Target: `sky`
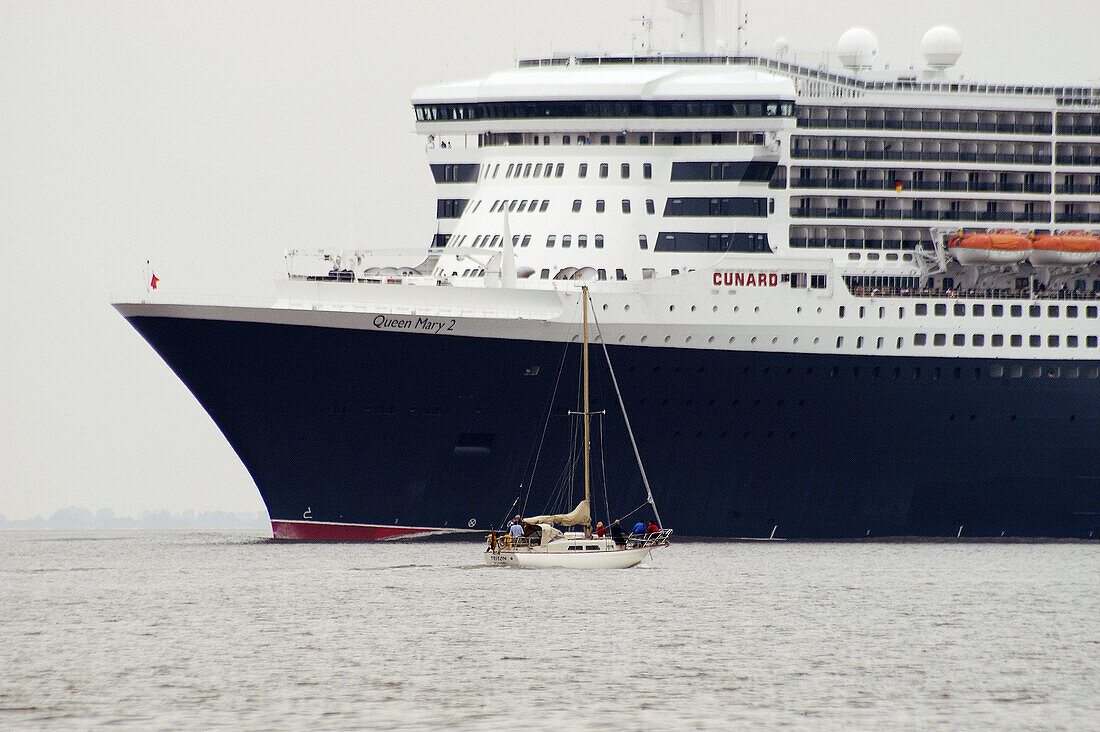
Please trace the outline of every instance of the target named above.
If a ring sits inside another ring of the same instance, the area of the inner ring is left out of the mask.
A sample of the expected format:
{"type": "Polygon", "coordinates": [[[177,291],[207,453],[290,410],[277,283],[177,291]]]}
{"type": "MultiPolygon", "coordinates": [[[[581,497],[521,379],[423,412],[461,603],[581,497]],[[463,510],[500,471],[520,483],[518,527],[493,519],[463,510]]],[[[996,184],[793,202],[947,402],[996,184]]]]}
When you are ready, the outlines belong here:
{"type": "MultiPolygon", "coordinates": [[[[146,510],[257,511],[264,508],[251,479],[202,407],[109,303],[144,293],[146,259],[161,280],[158,298],[207,298],[219,302],[269,299],[287,248],[425,248],[434,229],[434,192],[407,98],[418,86],[475,77],[512,66],[514,59],[564,51],[629,52],[642,36],[640,16],[654,17],[653,47],[674,51],[678,23],[659,1],[410,0],[395,3],[300,0],[3,0],[0,4],[0,448],[0,515],[19,520],[74,505],[135,516],[146,510]]],[[[878,68],[920,66],[919,41],[925,29],[945,22],[960,31],[965,47],[956,71],[968,78],[1016,82],[1100,83],[1100,9],[1092,1],[880,0],[743,0],[745,48],[769,53],[777,37],[786,37],[795,60],[815,66],[851,26],[869,27],[879,40],[878,68]]],[[[737,0],[718,0],[720,34],[729,37],[737,0]]]]}

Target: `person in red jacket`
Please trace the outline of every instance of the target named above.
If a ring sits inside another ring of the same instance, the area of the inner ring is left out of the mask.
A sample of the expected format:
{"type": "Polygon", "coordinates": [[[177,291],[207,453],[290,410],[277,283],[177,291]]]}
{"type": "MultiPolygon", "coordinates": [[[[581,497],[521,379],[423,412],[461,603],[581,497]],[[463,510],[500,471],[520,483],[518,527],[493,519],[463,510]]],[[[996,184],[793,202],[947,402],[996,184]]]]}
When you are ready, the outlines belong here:
{"type": "Polygon", "coordinates": [[[598,522],[593,534],[597,537],[604,537],[606,533],[606,528],[602,522],[598,522]]]}
{"type": "Polygon", "coordinates": [[[646,534],[654,534],[659,532],[660,528],[656,525],[655,521],[651,520],[648,525],[646,529],[646,534]]]}

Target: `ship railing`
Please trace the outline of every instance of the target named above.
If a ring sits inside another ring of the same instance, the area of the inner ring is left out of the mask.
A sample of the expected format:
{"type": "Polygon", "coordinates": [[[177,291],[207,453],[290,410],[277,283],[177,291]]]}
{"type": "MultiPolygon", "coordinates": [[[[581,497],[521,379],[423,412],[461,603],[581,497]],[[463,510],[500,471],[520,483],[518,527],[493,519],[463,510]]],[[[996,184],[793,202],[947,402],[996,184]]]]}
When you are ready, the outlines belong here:
{"type": "Polygon", "coordinates": [[[952,289],[930,288],[903,288],[858,286],[851,289],[853,296],[871,298],[888,297],[942,299],[994,299],[1096,301],[1100,299],[1100,291],[1086,290],[1077,290],[1031,291],[1027,289],[987,288],[956,288],[952,289]]]}
{"type": "Polygon", "coordinates": [[[668,545],[669,541],[669,537],[673,534],[673,529],[663,529],[657,532],[641,534],[631,534],[626,539],[626,544],[627,548],[641,548],[668,545]]]}

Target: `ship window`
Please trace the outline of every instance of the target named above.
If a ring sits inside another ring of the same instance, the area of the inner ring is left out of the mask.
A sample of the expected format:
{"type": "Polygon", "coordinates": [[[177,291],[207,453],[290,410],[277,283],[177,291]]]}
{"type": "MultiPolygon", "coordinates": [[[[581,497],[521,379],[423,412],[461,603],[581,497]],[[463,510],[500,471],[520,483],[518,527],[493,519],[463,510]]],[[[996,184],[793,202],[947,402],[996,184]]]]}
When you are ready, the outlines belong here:
{"type": "Polygon", "coordinates": [[[838,336],[836,340],[836,348],[841,348],[843,344],[844,339],[843,336],[838,336]]]}
{"type": "Polygon", "coordinates": [[[582,234],[577,236],[577,244],[578,248],[587,248],[588,239],[586,234],[582,234]]]}
{"type": "Polygon", "coordinates": [[[1022,306],[1018,305],[1011,305],[1010,308],[1010,313],[1011,317],[1022,317],[1022,306]]]}
{"type": "Polygon", "coordinates": [[[607,163],[601,163],[599,170],[599,178],[608,178],[608,167],[609,167],[607,163]]]}
{"type": "Polygon", "coordinates": [[[631,208],[630,205],[630,201],[627,199],[623,199],[621,203],[623,213],[630,213],[631,208]]]}
{"type": "Polygon", "coordinates": [[[810,278],[810,287],[813,289],[825,289],[827,286],[827,275],[823,274],[812,274],[810,278]]]}
{"type": "Polygon", "coordinates": [[[496,178],[500,167],[500,164],[496,164],[494,167],[492,175],[493,178],[496,178]]]}
{"type": "Polygon", "coordinates": [[[621,134],[616,136],[616,140],[615,141],[617,145],[622,145],[626,143],[626,136],[621,134]]]}
{"type": "Polygon", "coordinates": [[[972,306],[972,312],[973,316],[979,317],[984,316],[984,304],[976,304],[972,306]]]}
{"type": "Polygon", "coordinates": [[[563,176],[564,170],[564,163],[557,163],[555,171],[555,177],[559,178],[563,176]]]}
{"type": "Polygon", "coordinates": [[[1014,364],[1009,367],[1009,374],[1010,378],[1021,378],[1023,375],[1023,369],[1022,365],[1014,364]]]}
{"type": "Polygon", "coordinates": [[[1086,348],[1097,348],[1098,337],[1096,336],[1086,336],[1086,348]]]}
{"type": "Polygon", "coordinates": [[[607,274],[605,269],[602,268],[597,270],[597,279],[604,282],[607,278],[607,274]]]}
{"type": "Polygon", "coordinates": [[[1067,306],[1066,309],[1065,316],[1068,318],[1078,318],[1078,306],[1067,306]]]}
{"type": "Polygon", "coordinates": [[[933,335],[933,346],[946,346],[946,334],[938,333],[933,335]]]}
{"type": "Polygon", "coordinates": [[[568,135],[564,135],[562,138],[562,143],[563,145],[567,145],[571,144],[571,137],[568,135]]]}
{"type": "Polygon", "coordinates": [[[1090,318],[1093,319],[1097,318],[1097,306],[1086,306],[1086,318],[1090,318]]]}
{"type": "Polygon", "coordinates": [[[1043,373],[1043,369],[1040,365],[1034,364],[1036,365],[1028,365],[1028,378],[1038,378],[1042,377],[1043,373]]]}
{"type": "Polygon", "coordinates": [[[1010,346],[1015,347],[1022,347],[1022,336],[1017,334],[1018,335],[1010,335],[1010,346]]]}
{"type": "Polygon", "coordinates": [[[509,203],[508,210],[510,211],[514,211],[516,207],[518,202],[515,200],[511,200],[509,203]]]}
{"type": "Polygon", "coordinates": [[[989,373],[991,377],[998,378],[1004,376],[1004,366],[1001,364],[995,364],[990,366],[989,373]]]}
{"type": "Polygon", "coordinates": [[[1048,347],[1058,347],[1060,344],[1060,337],[1057,335],[1049,335],[1047,343],[1048,347]]]}
{"type": "Polygon", "coordinates": [[[648,244],[646,235],[640,234],[638,238],[640,249],[647,250],[648,248],[648,244]]]}
{"type": "Polygon", "coordinates": [[[1078,347],[1078,336],[1074,335],[1067,335],[1066,342],[1066,347],[1074,348],[1078,347]]]}
{"type": "Polygon", "coordinates": [[[1029,317],[1035,318],[1040,317],[1041,313],[1041,306],[1037,305],[1030,305],[1029,308],[1029,317]]]}
{"type": "Polygon", "coordinates": [[[518,212],[523,212],[526,210],[527,204],[527,200],[522,200],[519,204],[517,211],[518,212]]]}
{"type": "Polygon", "coordinates": [[[524,178],[530,177],[530,176],[532,169],[532,164],[528,163],[525,167],[523,175],[524,178]]]}
{"type": "Polygon", "coordinates": [[[550,248],[554,247],[556,240],[556,235],[552,234],[547,236],[546,243],[546,248],[550,248]]]}
{"type": "Polygon", "coordinates": [[[600,139],[600,143],[601,145],[605,145],[610,144],[610,136],[608,135],[601,135],[600,139]]]}
{"type": "Polygon", "coordinates": [[[1098,378],[1098,375],[1100,375],[1100,367],[1094,366],[1089,366],[1084,369],[1085,378],[1094,379],[1098,378]]]}
{"type": "Polygon", "coordinates": [[[934,314],[937,316],[942,316],[946,315],[946,304],[938,303],[934,305],[934,314]]]}
{"type": "Polygon", "coordinates": [[[964,304],[956,303],[953,307],[953,314],[956,316],[965,316],[966,312],[966,308],[964,304]]]}
{"type": "Polygon", "coordinates": [[[927,304],[923,303],[919,303],[915,305],[915,315],[920,316],[927,315],[927,304]]]}
{"type": "Polygon", "coordinates": [[[671,269],[670,274],[675,276],[680,274],[680,270],[678,268],[675,268],[671,269]]]}
{"type": "Polygon", "coordinates": [[[1048,308],[1048,317],[1055,318],[1059,317],[1059,307],[1056,305],[1049,305],[1048,308]]]}
{"type": "Polygon", "coordinates": [[[565,234],[567,235],[563,235],[561,245],[563,248],[567,248],[571,246],[571,235],[565,234]]]}
{"type": "Polygon", "coordinates": [[[533,176],[536,178],[541,177],[543,165],[544,164],[540,163],[535,165],[533,176]]]}
{"type": "Polygon", "coordinates": [[[904,318],[904,314],[905,308],[903,307],[899,307],[898,310],[898,316],[899,320],[904,318]]]}
{"type": "Polygon", "coordinates": [[[524,236],[521,243],[521,247],[528,247],[530,243],[532,236],[529,234],[524,236]]]}
{"type": "Polygon", "coordinates": [[[1004,311],[1004,306],[999,304],[991,305],[991,315],[994,317],[1003,317],[1004,311]]]}
{"type": "Polygon", "coordinates": [[[655,207],[653,199],[646,199],[646,214],[655,214],[655,207]]]}
{"type": "Polygon", "coordinates": [[[491,241],[488,245],[490,247],[495,247],[499,245],[501,241],[501,235],[494,235],[491,241]]]}
{"type": "Polygon", "coordinates": [[[587,163],[580,163],[578,169],[578,178],[585,178],[587,174],[587,170],[588,166],[587,163]]]}
{"type": "Polygon", "coordinates": [[[539,208],[539,212],[544,212],[547,210],[549,202],[548,200],[542,200],[542,201],[539,208]]]}
{"type": "Polygon", "coordinates": [[[953,346],[965,346],[965,334],[954,334],[952,340],[953,346]]]}
{"type": "Polygon", "coordinates": [[[1079,367],[1075,365],[1066,366],[1065,373],[1066,378],[1075,379],[1079,377],[1079,367]]]}
{"type": "Polygon", "coordinates": [[[991,336],[991,345],[994,347],[1002,347],[1004,343],[1004,336],[1001,334],[995,334],[991,336]]]}
{"type": "Polygon", "coordinates": [[[1041,347],[1041,336],[1037,335],[1029,335],[1029,347],[1041,347]]]}
{"type": "Polygon", "coordinates": [[[620,171],[621,177],[622,178],[626,179],[630,177],[630,167],[629,163],[622,163],[620,171]]]}
{"type": "Polygon", "coordinates": [[[540,273],[540,279],[545,279],[543,280],[549,279],[550,271],[549,269],[542,269],[540,273]]]}
{"type": "Polygon", "coordinates": [[[547,163],[545,169],[543,177],[546,178],[550,178],[553,170],[553,163],[547,163]]]}
{"type": "Polygon", "coordinates": [[[512,236],[512,243],[513,247],[518,246],[519,244],[520,239],[520,235],[517,234],[512,236]]]}
{"type": "Polygon", "coordinates": [[[596,234],[594,238],[594,244],[596,248],[600,249],[604,247],[604,236],[601,234],[596,234]]]}
{"type": "Polygon", "coordinates": [[[980,347],[980,346],[984,346],[984,334],[973,334],[972,337],[972,345],[980,347]]]}
{"type": "Polygon", "coordinates": [[[616,280],[626,280],[627,278],[624,270],[620,268],[621,269],[616,269],[616,280]]]}
{"type": "Polygon", "coordinates": [[[838,310],[838,314],[840,318],[844,318],[845,314],[845,306],[840,306],[838,310]]]}
{"type": "Polygon", "coordinates": [[[506,177],[511,177],[515,166],[514,164],[509,164],[509,165],[508,169],[506,173],[506,177]]]}
{"type": "Polygon", "coordinates": [[[643,177],[646,179],[652,179],[652,163],[643,163],[643,177]]]}
{"type": "Polygon", "coordinates": [[[595,206],[596,213],[603,213],[605,210],[605,201],[602,199],[597,199],[595,206]]]}
{"type": "Polygon", "coordinates": [[[572,212],[576,213],[581,211],[582,202],[579,198],[573,201],[572,208],[572,212]]]}

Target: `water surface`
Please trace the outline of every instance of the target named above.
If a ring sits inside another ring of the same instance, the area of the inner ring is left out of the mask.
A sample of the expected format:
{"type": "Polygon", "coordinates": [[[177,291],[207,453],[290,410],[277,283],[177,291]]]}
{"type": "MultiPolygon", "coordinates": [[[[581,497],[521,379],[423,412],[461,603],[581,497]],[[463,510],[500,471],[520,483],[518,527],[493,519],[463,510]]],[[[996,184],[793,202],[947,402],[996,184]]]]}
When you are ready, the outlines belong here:
{"type": "Polygon", "coordinates": [[[634,570],[522,570],[481,566],[481,545],[474,543],[286,544],[245,532],[153,532],[81,533],[0,531],[0,727],[86,726],[404,728],[437,725],[471,728],[587,722],[631,729],[654,727],[728,728],[732,725],[815,727],[947,726],[1100,728],[1100,545],[965,543],[678,543],[634,570]]]}

